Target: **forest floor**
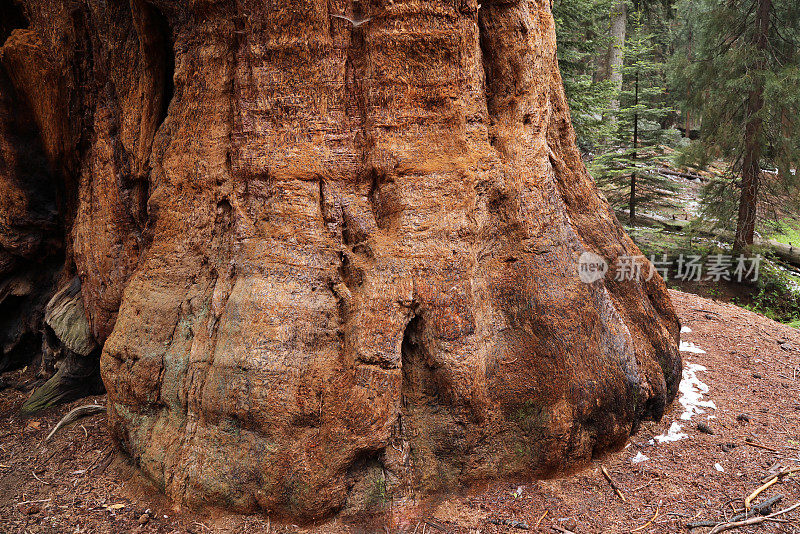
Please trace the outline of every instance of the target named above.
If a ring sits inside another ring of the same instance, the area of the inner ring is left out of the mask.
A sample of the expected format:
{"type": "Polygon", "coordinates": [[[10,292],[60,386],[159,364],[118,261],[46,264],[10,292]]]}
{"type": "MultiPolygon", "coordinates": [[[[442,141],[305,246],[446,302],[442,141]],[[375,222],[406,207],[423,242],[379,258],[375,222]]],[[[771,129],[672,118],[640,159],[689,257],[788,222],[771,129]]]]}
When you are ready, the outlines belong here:
{"type": "MultiPolygon", "coordinates": [[[[26,394],[11,386],[0,392],[0,532],[103,533],[144,532],[175,533],[236,532],[315,533],[376,532],[434,533],[617,532],[666,533],[685,532],[687,523],[704,520],[725,521],[744,508],[743,501],[773,471],[800,465],[800,331],[734,306],[671,290],[681,322],[692,331],[683,334],[683,339],[706,352],[682,352],[686,370],[679,398],[661,422],[645,424],[624,449],[569,477],[518,484],[495,482],[417,506],[414,513],[401,504],[388,506],[386,527],[349,525],[337,521],[301,527],[271,523],[267,517],[231,515],[212,510],[184,510],[165,499],[113,448],[105,428],[105,415],[93,416],[67,428],[46,444],[43,437],[70,408],[90,401],[105,402],[103,397],[88,399],[25,419],[16,414],[26,394]],[[692,395],[703,403],[714,402],[689,419],[692,395]],[[660,443],[657,437],[676,436],[674,422],[681,426],[682,439],[660,443]],[[600,469],[605,468],[626,500],[616,494],[600,469]]],[[[780,494],[783,499],[773,507],[774,512],[800,502],[800,472],[797,480],[787,476],[755,498],[755,504],[780,494]]],[[[800,532],[800,508],[780,518],[788,521],[746,527],[737,532],[800,532]]],[[[18,387],[28,378],[22,373],[2,377],[18,387]]],[[[710,528],[696,528],[693,533],[707,533],[710,528]]]]}

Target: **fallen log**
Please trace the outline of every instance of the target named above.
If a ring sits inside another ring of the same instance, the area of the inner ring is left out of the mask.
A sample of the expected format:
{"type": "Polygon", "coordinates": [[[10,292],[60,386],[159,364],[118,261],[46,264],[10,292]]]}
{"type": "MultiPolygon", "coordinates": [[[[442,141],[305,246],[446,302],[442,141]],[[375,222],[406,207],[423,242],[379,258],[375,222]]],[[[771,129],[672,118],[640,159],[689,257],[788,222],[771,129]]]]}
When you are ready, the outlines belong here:
{"type": "Polygon", "coordinates": [[[705,181],[704,177],[698,174],[690,173],[686,173],[675,171],[665,168],[660,168],[656,170],[659,174],[671,176],[679,177],[691,180],[696,180],[705,181]]]}

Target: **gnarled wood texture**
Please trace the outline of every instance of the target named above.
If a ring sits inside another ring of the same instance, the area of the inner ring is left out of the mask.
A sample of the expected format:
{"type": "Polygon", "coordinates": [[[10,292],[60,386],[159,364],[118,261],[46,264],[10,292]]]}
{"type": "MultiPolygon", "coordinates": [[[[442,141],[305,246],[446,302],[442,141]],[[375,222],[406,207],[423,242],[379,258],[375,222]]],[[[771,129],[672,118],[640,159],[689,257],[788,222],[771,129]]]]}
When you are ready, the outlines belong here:
{"type": "MultiPolygon", "coordinates": [[[[172,497],[192,504],[213,503],[244,511],[261,509],[308,518],[367,509],[391,495],[438,490],[493,477],[547,475],[580,467],[594,456],[622,444],[642,420],[659,418],[676,393],[681,366],[677,348],[678,323],[662,280],[581,283],[577,258],[588,250],[610,261],[638,253],[588,175],[577,152],[555,54],[553,18],[547,0],[374,0],[62,1],[25,0],[18,11],[24,27],[3,30],[1,102],[21,110],[19,124],[0,121],[4,154],[36,146],[35,168],[59,204],[57,221],[67,237],[55,247],[66,255],[62,286],[74,261],[92,334],[102,347],[102,376],[108,391],[110,427],[120,446],[172,497]],[[358,28],[333,13],[370,19],[358,28]]],[[[0,174],[2,181],[35,187],[24,165],[0,174]]],[[[0,258],[25,255],[3,240],[0,258]]],[[[23,223],[4,226],[4,237],[24,234],[23,223]]],[[[1,202],[0,214],[17,221],[12,202],[1,202]]]]}

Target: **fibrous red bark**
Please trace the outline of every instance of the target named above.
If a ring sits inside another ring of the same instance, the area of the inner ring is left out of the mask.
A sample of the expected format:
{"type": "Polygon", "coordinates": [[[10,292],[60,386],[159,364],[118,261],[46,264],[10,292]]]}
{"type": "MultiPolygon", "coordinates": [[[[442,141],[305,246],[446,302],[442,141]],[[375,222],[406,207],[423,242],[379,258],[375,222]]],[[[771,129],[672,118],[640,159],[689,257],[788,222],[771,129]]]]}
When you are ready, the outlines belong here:
{"type": "Polygon", "coordinates": [[[598,454],[622,444],[643,419],[658,419],[675,394],[680,376],[677,321],[662,280],[580,282],[577,258],[591,251],[610,261],[638,253],[580,162],[555,56],[555,36],[549,2],[452,0],[212,1],[49,2],[25,0],[26,28],[13,29],[2,48],[2,63],[15,99],[25,103],[62,203],[67,268],[73,260],[92,334],[103,347],[102,376],[108,391],[110,427],[118,443],[159,486],[178,500],[310,517],[365,510],[390,495],[445,489],[480,479],[553,474],[579,467],[598,454]],[[330,15],[343,13],[370,20],[359,27],[330,15]]]}

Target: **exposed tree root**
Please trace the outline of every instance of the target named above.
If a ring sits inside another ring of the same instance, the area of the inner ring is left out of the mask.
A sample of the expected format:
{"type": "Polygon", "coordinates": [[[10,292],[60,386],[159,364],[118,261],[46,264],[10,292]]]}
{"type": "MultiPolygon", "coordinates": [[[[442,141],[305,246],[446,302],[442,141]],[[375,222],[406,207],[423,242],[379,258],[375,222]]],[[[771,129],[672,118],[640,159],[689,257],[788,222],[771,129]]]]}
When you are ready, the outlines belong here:
{"type": "Polygon", "coordinates": [[[92,404],[78,407],[72,410],[61,419],[45,439],[45,442],[49,441],[58,431],[64,427],[85,417],[100,413],[106,412],[106,407],[101,405],[92,404]]]}

